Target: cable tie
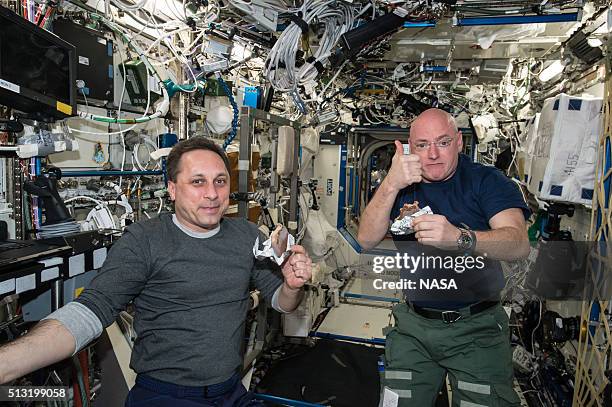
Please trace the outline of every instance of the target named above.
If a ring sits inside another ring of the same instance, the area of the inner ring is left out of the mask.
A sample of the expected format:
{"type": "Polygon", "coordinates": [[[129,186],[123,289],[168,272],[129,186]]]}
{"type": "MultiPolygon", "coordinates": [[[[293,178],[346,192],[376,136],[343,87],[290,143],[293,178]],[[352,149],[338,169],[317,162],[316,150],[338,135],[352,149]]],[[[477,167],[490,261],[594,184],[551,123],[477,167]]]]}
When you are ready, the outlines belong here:
{"type": "Polygon", "coordinates": [[[291,21],[297,25],[301,30],[304,35],[308,33],[309,29],[309,27],[308,23],[299,16],[298,15],[290,14],[288,17],[290,21],[291,21]]]}

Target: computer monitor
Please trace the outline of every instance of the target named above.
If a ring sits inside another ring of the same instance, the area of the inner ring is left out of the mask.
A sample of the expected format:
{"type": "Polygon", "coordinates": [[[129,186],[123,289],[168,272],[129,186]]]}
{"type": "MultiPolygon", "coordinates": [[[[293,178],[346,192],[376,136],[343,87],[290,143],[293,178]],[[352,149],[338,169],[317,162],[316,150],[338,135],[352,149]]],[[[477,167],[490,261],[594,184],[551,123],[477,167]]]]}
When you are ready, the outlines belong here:
{"type": "Polygon", "coordinates": [[[38,119],[48,118],[59,119],[76,115],[76,52],[74,46],[23,18],[6,8],[0,6],[0,104],[28,113],[30,117],[38,119]]]}

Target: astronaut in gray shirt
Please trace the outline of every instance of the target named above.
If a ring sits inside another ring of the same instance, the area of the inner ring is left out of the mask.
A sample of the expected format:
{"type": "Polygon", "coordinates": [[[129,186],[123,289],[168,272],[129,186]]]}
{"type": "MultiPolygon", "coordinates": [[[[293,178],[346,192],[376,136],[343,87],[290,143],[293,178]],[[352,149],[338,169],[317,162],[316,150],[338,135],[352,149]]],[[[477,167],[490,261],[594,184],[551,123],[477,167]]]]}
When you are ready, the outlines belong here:
{"type": "Polygon", "coordinates": [[[111,324],[131,300],[135,306],[134,328],[137,334],[130,365],[138,373],[136,384],[128,396],[126,405],[169,406],[173,407],[203,405],[236,406],[251,405],[252,396],[240,385],[241,349],[249,300],[249,286],[254,285],[278,312],[292,312],[302,298],[302,287],[311,278],[311,260],[301,246],[293,246],[291,255],[280,268],[270,261],[258,261],[253,256],[252,247],[259,234],[258,227],[244,219],[223,217],[229,205],[229,162],[222,149],[204,137],[194,137],[176,145],[167,159],[170,198],[175,202],[175,214],[163,214],[156,218],[131,225],[111,249],[106,261],[87,289],[75,300],[47,317],[25,336],[0,348],[0,384],[62,359],[79,351],[111,324]]]}

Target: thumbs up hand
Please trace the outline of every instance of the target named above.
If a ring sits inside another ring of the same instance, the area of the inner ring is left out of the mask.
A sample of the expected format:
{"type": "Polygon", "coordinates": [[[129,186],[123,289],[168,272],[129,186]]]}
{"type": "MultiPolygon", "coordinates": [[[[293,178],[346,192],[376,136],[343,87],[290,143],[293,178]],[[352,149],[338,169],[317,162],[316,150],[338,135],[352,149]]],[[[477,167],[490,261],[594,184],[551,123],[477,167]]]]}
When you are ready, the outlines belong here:
{"type": "Polygon", "coordinates": [[[404,155],[403,145],[400,141],[395,140],[396,151],[392,161],[391,167],[387,176],[385,179],[389,186],[397,190],[400,190],[414,183],[422,182],[422,165],[419,156],[412,154],[404,155]]]}

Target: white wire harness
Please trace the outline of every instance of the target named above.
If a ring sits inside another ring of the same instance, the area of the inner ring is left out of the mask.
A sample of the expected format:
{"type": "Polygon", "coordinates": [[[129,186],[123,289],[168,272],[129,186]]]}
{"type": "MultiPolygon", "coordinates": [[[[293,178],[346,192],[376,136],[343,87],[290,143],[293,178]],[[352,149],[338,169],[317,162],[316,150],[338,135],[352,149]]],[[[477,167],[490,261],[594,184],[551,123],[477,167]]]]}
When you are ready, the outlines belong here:
{"type": "Polygon", "coordinates": [[[297,16],[282,33],[268,55],[266,62],[264,74],[266,78],[276,90],[287,92],[295,91],[297,87],[306,85],[312,87],[316,85],[316,79],[322,69],[327,65],[333,50],[343,34],[353,27],[355,16],[355,10],[350,5],[343,2],[314,0],[307,0],[297,11],[297,16]],[[303,38],[308,36],[310,28],[315,20],[323,27],[323,33],[315,50],[309,47],[303,51],[313,53],[301,66],[297,67],[297,57],[303,38]]]}

